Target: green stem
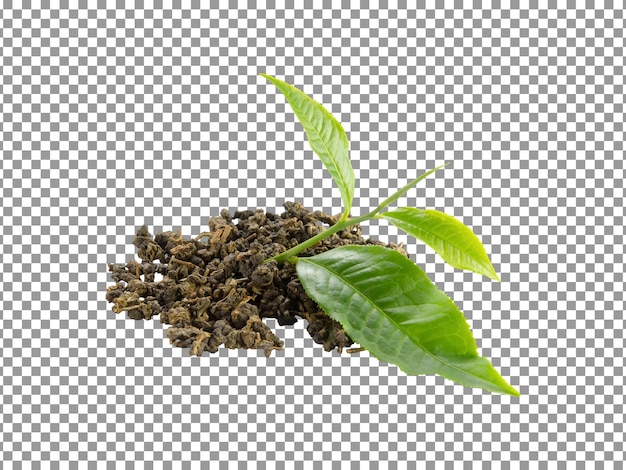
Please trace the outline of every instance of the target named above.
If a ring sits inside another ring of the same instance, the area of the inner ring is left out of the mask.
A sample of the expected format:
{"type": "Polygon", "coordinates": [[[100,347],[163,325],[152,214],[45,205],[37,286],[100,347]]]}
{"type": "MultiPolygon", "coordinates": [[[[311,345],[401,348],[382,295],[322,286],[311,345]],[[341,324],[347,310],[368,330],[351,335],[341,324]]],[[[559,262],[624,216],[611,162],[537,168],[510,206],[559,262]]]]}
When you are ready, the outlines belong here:
{"type": "Polygon", "coordinates": [[[438,170],[448,165],[450,163],[446,163],[424,173],[403,187],[399,189],[393,194],[386,199],[372,212],[377,213],[383,209],[396,201],[406,193],[420,182],[438,170]]]}
{"type": "Polygon", "coordinates": [[[273,257],[265,261],[266,262],[272,260],[282,263],[288,261],[292,261],[290,258],[294,257],[301,252],[307,249],[335,233],[339,232],[349,227],[370,219],[374,218],[376,214],[376,210],[375,210],[367,214],[359,217],[349,219],[342,222],[341,221],[325,230],[317,235],[280,254],[273,257]]]}
{"type": "Polygon", "coordinates": [[[348,218],[349,210],[346,210],[338,222],[324,231],[313,237],[282,253],[266,260],[263,264],[271,260],[275,260],[279,263],[290,262],[294,263],[298,260],[294,258],[296,255],[328,237],[333,234],[343,230],[346,228],[364,221],[376,218],[381,218],[377,214],[383,209],[396,201],[417,184],[431,174],[447,165],[447,163],[428,171],[398,190],[393,194],[382,202],[379,206],[367,214],[356,218],[348,218]]]}

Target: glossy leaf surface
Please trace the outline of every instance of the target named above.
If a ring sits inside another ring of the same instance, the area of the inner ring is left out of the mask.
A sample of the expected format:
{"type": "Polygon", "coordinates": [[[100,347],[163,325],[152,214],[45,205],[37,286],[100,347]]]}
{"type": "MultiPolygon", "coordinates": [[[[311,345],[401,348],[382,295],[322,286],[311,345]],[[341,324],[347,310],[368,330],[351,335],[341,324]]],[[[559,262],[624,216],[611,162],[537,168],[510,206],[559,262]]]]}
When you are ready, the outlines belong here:
{"type": "Polygon", "coordinates": [[[470,270],[496,280],[500,280],[490,260],[482,243],[471,229],[455,218],[439,211],[414,208],[401,208],[378,215],[387,220],[410,235],[422,241],[435,250],[447,263],[456,268],[470,270]]]}
{"type": "Polygon", "coordinates": [[[349,214],[352,204],[355,185],[355,176],[349,157],[349,144],[345,131],[339,122],[320,104],[300,90],[285,82],[265,74],[260,74],[275,85],[284,95],[304,129],[308,138],[309,143],[312,149],[319,157],[333,178],[339,189],[343,202],[345,215],[349,214]]]}
{"type": "Polygon", "coordinates": [[[431,282],[418,266],[394,250],[378,246],[345,246],[308,258],[298,258],[296,265],[297,273],[308,295],[318,303],[326,313],[342,324],[349,336],[381,360],[395,364],[409,375],[437,374],[469,387],[477,387],[500,393],[519,395],[498,373],[487,359],[478,355],[476,345],[465,318],[452,301],[431,282]]]}

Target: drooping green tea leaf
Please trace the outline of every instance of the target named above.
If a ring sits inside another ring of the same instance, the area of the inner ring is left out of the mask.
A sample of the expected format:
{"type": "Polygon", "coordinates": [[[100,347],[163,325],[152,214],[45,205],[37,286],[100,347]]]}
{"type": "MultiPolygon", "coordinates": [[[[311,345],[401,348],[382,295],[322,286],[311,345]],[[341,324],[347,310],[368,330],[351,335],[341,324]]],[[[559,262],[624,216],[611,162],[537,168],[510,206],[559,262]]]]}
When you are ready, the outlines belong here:
{"type": "Polygon", "coordinates": [[[408,374],[437,374],[469,387],[478,387],[495,392],[516,395],[520,394],[502,378],[487,359],[478,355],[475,341],[463,315],[448,296],[440,291],[412,261],[393,250],[378,246],[346,246],[337,248],[312,257],[299,258],[296,264],[297,273],[307,294],[318,303],[327,314],[342,324],[349,336],[381,360],[395,364],[408,374]]]}
{"type": "Polygon", "coordinates": [[[339,122],[320,104],[303,92],[289,84],[266,74],[259,74],[272,83],[282,92],[305,130],[311,148],[319,157],[335,181],[340,191],[343,201],[345,219],[351,210],[355,185],[355,176],[348,154],[349,144],[345,131],[339,122]]]}
{"type": "Polygon", "coordinates": [[[394,225],[433,248],[447,263],[456,268],[470,270],[498,281],[500,280],[481,242],[471,229],[455,218],[442,212],[434,210],[426,210],[415,208],[399,208],[393,211],[381,213],[380,216],[388,220],[394,225]]]}

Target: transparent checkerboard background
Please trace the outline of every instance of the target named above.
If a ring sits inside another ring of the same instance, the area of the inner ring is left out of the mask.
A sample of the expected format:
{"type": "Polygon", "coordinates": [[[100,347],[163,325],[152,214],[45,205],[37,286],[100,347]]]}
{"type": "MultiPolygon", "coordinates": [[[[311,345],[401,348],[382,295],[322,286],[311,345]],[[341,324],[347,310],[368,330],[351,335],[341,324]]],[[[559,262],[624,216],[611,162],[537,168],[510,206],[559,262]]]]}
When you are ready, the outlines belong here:
{"type": "Polygon", "coordinates": [[[23,463],[101,464],[102,468],[167,468],[173,462],[202,462],[210,468],[293,468],[293,462],[308,462],[299,468],[432,468],[518,468],[620,468],[624,458],[624,4],[620,1],[492,1],[472,9],[469,2],[391,2],[388,6],[365,2],[228,2],[110,2],[34,1],[6,2],[1,10],[2,252],[2,381],[0,458],[3,469],[23,463]],[[363,228],[369,236],[408,243],[412,256],[465,312],[481,351],[522,394],[519,399],[462,387],[435,376],[407,377],[395,367],[369,357],[327,354],[307,336],[303,324],[275,328],[287,347],[267,360],[255,351],[224,351],[198,359],[168,345],[160,321],[135,322],[113,314],[104,299],[108,262],[124,262],[134,256],[133,233],[144,222],[154,232],[173,229],[195,236],[221,208],[262,208],[280,212],[286,199],[337,214],[342,203],[330,179],[310,150],[283,97],[257,73],[266,72],[293,83],[326,105],[348,131],[358,187],[354,213],[361,213],[423,171],[445,161],[450,165],[399,203],[444,210],[473,227],[487,247],[503,283],[447,268],[430,250],[380,223],[363,228]]]}

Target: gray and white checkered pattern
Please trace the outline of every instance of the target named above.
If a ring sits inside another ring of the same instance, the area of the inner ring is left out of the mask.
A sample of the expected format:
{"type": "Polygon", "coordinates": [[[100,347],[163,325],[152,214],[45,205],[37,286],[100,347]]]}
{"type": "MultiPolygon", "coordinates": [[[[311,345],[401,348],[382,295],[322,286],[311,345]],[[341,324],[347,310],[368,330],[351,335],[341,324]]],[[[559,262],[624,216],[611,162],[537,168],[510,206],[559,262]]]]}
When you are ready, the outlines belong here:
{"type": "Polygon", "coordinates": [[[149,1],[5,1],[1,10],[2,289],[0,467],[10,468],[92,468],[168,468],[181,462],[203,463],[208,468],[473,468],[622,468],[624,453],[624,5],[622,1],[524,1],[460,2],[389,2],[389,7],[367,2],[285,2],[149,1]],[[153,233],[171,229],[195,236],[222,207],[279,210],[288,199],[331,213],[340,212],[340,195],[304,140],[304,134],[280,93],[257,74],[261,71],[285,79],[321,101],[347,128],[358,187],[353,214],[362,213],[419,173],[445,161],[452,163],[398,203],[443,210],[471,225],[485,243],[503,283],[447,268],[430,250],[380,223],[363,228],[371,237],[408,242],[413,257],[465,312],[482,352],[523,395],[519,399],[465,388],[435,376],[407,377],[396,368],[369,357],[331,354],[312,342],[301,323],[276,329],[286,348],[268,359],[255,351],[224,351],[198,359],[169,346],[160,321],[134,322],[113,314],[104,299],[108,262],[125,262],[134,255],[133,234],[145,222],[153,233]]]}

